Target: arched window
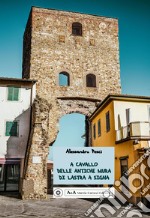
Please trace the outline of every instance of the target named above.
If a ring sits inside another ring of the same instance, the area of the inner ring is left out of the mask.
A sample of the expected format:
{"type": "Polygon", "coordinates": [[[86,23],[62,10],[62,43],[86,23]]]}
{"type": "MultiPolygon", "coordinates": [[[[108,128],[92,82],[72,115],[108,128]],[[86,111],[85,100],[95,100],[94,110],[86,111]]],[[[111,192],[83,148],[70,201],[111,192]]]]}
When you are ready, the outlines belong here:
{"type": "Polygon", "coordinates": [[[70,84],[70,77],[68,73],[66,72],[62,72],[60,73],[59,74],[59,85],[62,86],[69,86],[70,84]]]}
{"type": "Polygon", "coordinates": [[[86,77],[86,86],[89,87],[96,87],[96,76],[93,74],[87,74],[86,77]]]}
{"type": "Polygon", "coordinates": [[[78,22],[74,22],[73,24],[72,22],[72,34],[78,36],[82,36],[82,24],[78,22]]]}

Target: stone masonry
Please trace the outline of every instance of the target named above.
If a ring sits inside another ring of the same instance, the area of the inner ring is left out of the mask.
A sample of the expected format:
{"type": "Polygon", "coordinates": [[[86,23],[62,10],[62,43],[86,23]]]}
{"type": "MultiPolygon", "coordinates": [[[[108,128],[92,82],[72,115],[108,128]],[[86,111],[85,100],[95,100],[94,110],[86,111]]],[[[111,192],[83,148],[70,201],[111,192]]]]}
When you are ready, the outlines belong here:
{"type": "Polygon", "coordinates": [[[51,104],[49,104],[46,100],[42,99],[37,96],[36,99],[33,104],[32,109],[32,123],[28,145],[26,153],[26,157],[24,167],[24,178],[21,190],[22,198],[25,199],[31,198],[34,199],[45,199],[47,196],[47,160],[48,156],[49,146],[48,142],[49,142],[48,136],[49,126],[49,113],[51,108],[51,104]],[[37,164],[33,163],[33,157],[39,157],[41,163],[37,164]]]}
{"type": "MultiPolygon", "coordinates": [[[[70,113],[77,112],[88,116],[93,112],[99,102],[110,93],[117,94],[121,92],[120,81],[119,56],[118,35],[118,23],[117,19],[96,16],[70,12],[53,10],[33,7],[30,14],[24,35],[23,68],[23,78],[28,78],[37,80],[37,86],[38,104],[41,105],[43,101],[50,105],[49,113],[47,118],[47,112],[45,112],[45,118],[48,122],[46,129],[46,141],[42,137],[42,119],[40,120],[41,124],[36,124],[32,135],[33,139],[28,147],[30,147],[30,151],[26,157],[26,163],[25,176],[23,179],[23,198],[46,198],[46,165],[44,165],[48,155],[48,151],[47,147],[55,141],[57,136],[59,119],[64,115],[70,113]],[[59,72],[67,72],[69,76],[69,86],[59,86],[59,72]],[[86,74],[94,74],[96,77],[96,87],[86,87],[86,74]],[[72,34],[72,23],[79,22],[82,26],[82,36],[72,34]],[[32,158],[35,154],[35,147],[36,149],[36,155],[39,153],[41,157],[42,163],[36,164],[32,164],[32,158]],[[28,193],[29,186],[36,187],[32,189],[32,194],[28,193]],[[42,166],[45,174],[39,173],[42,166]],[[37,145],[43,140],[42,144],[43,148],[37,145]]],[[[35,114],[40,117],[40,109],[39,114],[35,114]]]]}

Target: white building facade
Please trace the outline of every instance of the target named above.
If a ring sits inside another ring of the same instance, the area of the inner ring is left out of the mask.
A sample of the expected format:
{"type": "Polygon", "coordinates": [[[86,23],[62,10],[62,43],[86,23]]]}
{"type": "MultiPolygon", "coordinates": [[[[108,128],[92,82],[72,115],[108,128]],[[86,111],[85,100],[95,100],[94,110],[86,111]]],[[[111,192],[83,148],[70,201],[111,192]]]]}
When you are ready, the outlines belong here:
{"type": "Polygon", "coordinates": [[[134,140],[135,138],[135,144],[139,144],[137,143],[143,140],[144,140],[144,144],[143,142],[144,148],[147,142],[147,147],[150,147],[150,98],[145,96],[123,96],[122,98],[114,100],[114,109],[115,129],[117,134],[116,135],[116,139],[117,143],[118,141],[122,142],[122,140],[125,140],[130,138],[134,140]]]}
{"type": "Polygon", "coordinates": [[[31,107],[35,97],[36,92],[35,81],[31,80],[18,79],[8,78],[0,78],[0,192],[7,191],[18,191],[19,187],[20,178],[22,177],[22,171],[24,163],[24,159],[30,131],[30,127],[31,117],[30,118],[31,111],[31,107]]]}

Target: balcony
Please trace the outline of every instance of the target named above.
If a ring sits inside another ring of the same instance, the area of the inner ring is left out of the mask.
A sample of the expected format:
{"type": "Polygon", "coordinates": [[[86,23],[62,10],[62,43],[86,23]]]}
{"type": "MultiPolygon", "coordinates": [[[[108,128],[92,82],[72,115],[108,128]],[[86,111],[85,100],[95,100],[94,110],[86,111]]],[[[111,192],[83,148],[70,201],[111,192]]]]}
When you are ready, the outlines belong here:
{"type": "Polygon", "coordinates": [[[121,127],[121,129],[116,131],[116,142],[122,141],[130,139],[141,139],[150,140],[150,122],[131,122],[130,124],[124,127],[121,127]]]}

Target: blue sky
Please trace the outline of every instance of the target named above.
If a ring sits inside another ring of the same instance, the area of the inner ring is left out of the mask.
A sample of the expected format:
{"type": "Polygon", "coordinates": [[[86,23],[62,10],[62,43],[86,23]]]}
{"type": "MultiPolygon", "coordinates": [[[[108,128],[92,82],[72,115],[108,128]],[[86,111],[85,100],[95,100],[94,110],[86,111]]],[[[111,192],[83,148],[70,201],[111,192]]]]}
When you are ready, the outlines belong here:
{"type": "Polygon", "coordinates": [[[115,17],[119,19],[119,32],[120,54],[121,77],[122,93],[127,94],[150,95],[150,24],[150,0],[54,0],[4,0],[0,0],[0,11],[1,9],[0,18],[1,25],[0,38],[0,76],[9,77],[21,77],[22,67],[22,40],[25,27],[31,6],[35,6],[49,8],[81,12],[85,13],[94,14],[102,16],[115,17]]]}
{"type": "Polygon", "coordinates": [[[83,147],[84,145],[85,139],[80,136],[83,136],[85,133],[85,116],[81,114],[75,113],[71,113],[73,114],[68,114],[62,117],[59,122],[59,132],[55,142],[51,148],[50,146],[50,150],[49,159],[52,160],[53,158],[53,149],[56,145],[56,147],[60,146],[73,147],[83,147]]]}

